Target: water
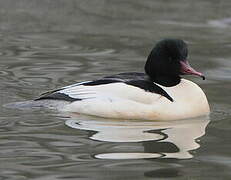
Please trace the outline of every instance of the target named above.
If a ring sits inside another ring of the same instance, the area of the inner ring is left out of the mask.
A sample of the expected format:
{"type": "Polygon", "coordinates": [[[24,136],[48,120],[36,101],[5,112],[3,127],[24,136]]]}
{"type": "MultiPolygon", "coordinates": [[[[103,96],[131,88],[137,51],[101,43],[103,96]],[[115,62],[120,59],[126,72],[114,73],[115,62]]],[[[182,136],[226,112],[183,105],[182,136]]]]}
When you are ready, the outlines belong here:
{"type": "Polygon", "coordinates": [[[8,103],[33,99],[43,92],[84,80],[88,80],[116,73],[130,71],[142,71],[144,63],[149,52],[155,43],[162,38],[169,37],[181,38],[188,42],[190,53],[189,59],[193,67],[206,74],[207,80],[203,82],[200,78],[187,77],[201,86],[208,98],[212,111],[210,117],[168,122],[138,121],[104,119],[72,114],[62,114],[49,110],[29,110],[9,109],[2,106],[0,110],[0,179],[22,180],[27,179],[100,179],[230,179],[231,175],[230,131],[231,125],[231,98],[230,94],[231,82],[231,48],[230,37],[231,23],[230,0],[216,1],[205,0],[191,1],[153,1],[149,0],[137,2],[127,0],[123,1],[85,1],[77,0],[63,1],[9,0],[0,2],[0,72],[1,106],[8,103]]]}

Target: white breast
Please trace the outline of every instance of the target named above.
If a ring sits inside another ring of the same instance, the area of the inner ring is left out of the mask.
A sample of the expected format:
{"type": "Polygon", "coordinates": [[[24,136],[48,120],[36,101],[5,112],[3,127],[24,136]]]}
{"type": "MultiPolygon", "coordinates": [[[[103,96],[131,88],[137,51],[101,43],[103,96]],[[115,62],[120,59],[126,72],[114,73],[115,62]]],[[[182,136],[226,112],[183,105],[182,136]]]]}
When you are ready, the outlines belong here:
{"type": "Polygon", "coordinates": [[[176,86],[172,87],[166,87],[160,86],[174,99],[174,103],[169,102],[162,98],[161,99],[161,103],[155,102],[153,107],[156,111],[161,112],[159,119],[162,120],[182,119],[201,116],[206,115],[208,115],[210,111],[209,105],[206,97],[204,93],[200,87],[196,84],[191,81],[184,79],[182,79],[180,83],[176,86]]]}
{"type": "Polygon", "coordinates": [[[93,86],[79,86],[71,88],[64,90],[70,97],[81,98],[89,98],[81,101],[76,101],[70,104],[65,106],[63,110],[72,112],[109,118],[134,119],[161,120],[168,120],[181,119],[195,117],[209,114],[209,106],[205,95],[199,86],[192,82],[184,79],[182,79],[180,84],[176,86],[172,87],[162,87],[174,100],[174,102],[169,101],[168,99],[158,94],[147,92],[137,87],[132,86],[121,83],[115,83],[103,85],[93,86]],[[88,95],[83,93],[84,92],[88,93],[88,95]]]}

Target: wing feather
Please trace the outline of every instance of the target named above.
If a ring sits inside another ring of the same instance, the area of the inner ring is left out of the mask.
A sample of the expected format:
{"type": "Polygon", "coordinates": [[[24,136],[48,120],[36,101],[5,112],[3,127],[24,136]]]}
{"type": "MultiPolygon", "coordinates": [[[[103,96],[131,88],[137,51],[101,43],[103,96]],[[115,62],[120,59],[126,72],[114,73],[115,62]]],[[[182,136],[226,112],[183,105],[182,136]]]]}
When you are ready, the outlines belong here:
{"type": "Polygon", "coordinates": [[[147,97],[155,97],[163,96],[173,102],[172,96],[171,98],[166,91],[165,91],[159,86],[153,82],[143,73],[137,73],[133,72],[131,73],[123,73],[111,76],[104,77],[104,78],[92,81],[87,81],[78,83],[71,85],[55,90],[42,94],[37,100],[47,99],[71,101],[78,101],[95,98],[105,99],[106,98],[116,98],[131,99],[137,101],[143,101],[147,102],[147,97]]]}

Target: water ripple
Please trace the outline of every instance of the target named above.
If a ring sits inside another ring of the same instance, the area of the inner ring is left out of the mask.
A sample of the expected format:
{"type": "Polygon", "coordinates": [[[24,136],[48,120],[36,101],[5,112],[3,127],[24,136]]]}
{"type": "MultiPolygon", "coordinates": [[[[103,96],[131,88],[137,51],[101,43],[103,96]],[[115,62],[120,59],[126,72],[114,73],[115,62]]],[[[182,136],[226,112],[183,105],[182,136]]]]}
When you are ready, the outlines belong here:
{"type": "Polygon", "coordinates": [[[143,179],[147,178],[164,179],[176,178],[187,179],[213,179],[217,176],[221,179],[230,179],[230,75],[230,17],[229,0],[219,1],[150,1],[104,1],[100,0],[90,1],[17,1],[9,0],[0,2],[1,27],[0,36],[0,96],[1,104],[32,99],[42,92],[74,83],[78,81],[94,79],[102,76],[120,72],[133,71],[142,71],[147,56],[155,42],[162,38],[171,37],[181,38],[188,42],[193,64],[206,72],[209,81],[194,80],[205,90],[212,108],[211,123],[207,126],[208,120],[166,123],[160,122],[135,122],[98,119],[91,117],[72,117],[64,119],[55,112],[43,110],[23,110],[0,108],[0,179],[35,179],[39,180],[62,179],[143,179]]]}
{"type": "Polygon", "coordinates": [[[229,17],[230,18],[225,18],[221,19],[213,20],[208,21],[208,24],[215,27],[222,28],[226,28],[231,27],[231,18],[229,17]]]}

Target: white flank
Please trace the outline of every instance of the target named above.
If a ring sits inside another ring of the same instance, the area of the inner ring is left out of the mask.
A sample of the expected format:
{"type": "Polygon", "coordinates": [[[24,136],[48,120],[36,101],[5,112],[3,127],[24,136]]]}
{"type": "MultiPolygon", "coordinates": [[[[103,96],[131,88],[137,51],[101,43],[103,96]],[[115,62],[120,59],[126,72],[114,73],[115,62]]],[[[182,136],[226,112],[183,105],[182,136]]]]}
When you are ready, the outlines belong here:
{"type": "Polygon", "coordinates": [[[133,119],[160,120],[169,120],[182,119],[201,116],[209,114],[209,106],[205,95],[199,86],[192,82],[188,80],[182,79],[180,83],[173,87],[166,87],[160,86],[175,100],[172,102],[166,98],[158,94],[147,92],[137,87],[132,86],[121,83],[114,83],[102,85],[92,86],[85,86],[81,85],[77,86],[69,86],[69,88],[59,91],[70,96],[70,97],[83,99],[84,100],[74,102],[66,105],[62,110],[67,111],[96,116],[110,118],[133,119]]]}

